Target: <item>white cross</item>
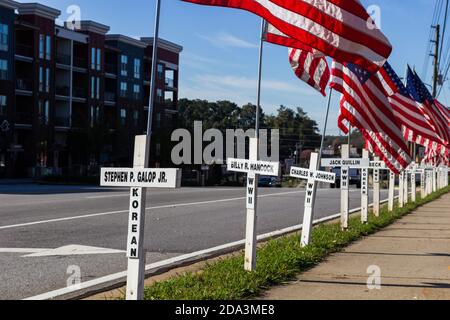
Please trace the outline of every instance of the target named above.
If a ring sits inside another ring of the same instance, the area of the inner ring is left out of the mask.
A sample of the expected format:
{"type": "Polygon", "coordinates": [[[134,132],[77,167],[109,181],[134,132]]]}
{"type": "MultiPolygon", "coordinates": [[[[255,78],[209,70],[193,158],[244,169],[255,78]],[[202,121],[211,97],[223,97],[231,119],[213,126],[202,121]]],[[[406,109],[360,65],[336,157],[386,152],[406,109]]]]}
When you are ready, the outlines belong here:
{"type": "MultiPolygon", "coordinates": [[[[375,160],[370,162],[370,168],[373,169],[373,212],[376,217],[379,217],[380,213],[380,179],[381,181],[380,171],[385,170],[389,170],[384,161],[380,161],[379,157],[375,157],[374,159],[375,160]]],[[[394,184],[395,182],[395,175],[394,177],[394,184]]],[[[393,192],[392,194],[392,199],[393,197],[393,192]]]]}
{"type": "Polygon", "coordinates": [[[312,153],[310,160],[310,168],[308,169],[292,167],[289,176],[300,179],[307,180],[307,185],[305,198],[304,211],[301,240],[301,246],[304,247],[310,244],[311,237],[311,233],[313,221],[316,194],[317,186],[317,182],[322,182],[334,185],[336,177],[335,173],[326,172],[317,170],[319,158],[318,153],[312,153]]]}
{"type": "Polygon", "coordinates": [[[341,154],[342,158],[332,159],[323,159],[321,163],[322,167],[341,167],[341,225],[343,230],[348,229],[349,209],[349,198],[350,168],[356,168],[361,169],[365,167],[369,167],[370,162],[369,159],[359,158],[361,159],[350,158],[349,145],[341,145],[341,154]]]}
{"type": "Polygon", "coordinates": [[[247,214],[246,231],[245,254],[245,271],[254,271],[256,268],[256,255],[257,235],[256,231],[257,221],[257,204],[259,175],[279,177],[280,175],[280,166],[278,162],[258,161],[259,147],[259,140],[253,137],[250,141],[250,145],[249,160],[228,158],[227,163],[228,171],[234,172],[247,173],[247,195],[246,202],[247,214]]]}
{"type": "Polygon", "coordinates": [[[145,267],[146,257],[144,245],[145,235],[145,218],[146,198],[147,188],[179,188],[181,184],[181,169],[153,169],[145,168],[146,154],[149,150],[146,136],[136,136],[134,154],[134,164],[133,168],[101,168],[100,186],[109,187],[128,187],[131,189],[130,194],[130,204],[127,247],[128,268],[127,275],[127,300],[142,300],[144,291],[145,267]]]}

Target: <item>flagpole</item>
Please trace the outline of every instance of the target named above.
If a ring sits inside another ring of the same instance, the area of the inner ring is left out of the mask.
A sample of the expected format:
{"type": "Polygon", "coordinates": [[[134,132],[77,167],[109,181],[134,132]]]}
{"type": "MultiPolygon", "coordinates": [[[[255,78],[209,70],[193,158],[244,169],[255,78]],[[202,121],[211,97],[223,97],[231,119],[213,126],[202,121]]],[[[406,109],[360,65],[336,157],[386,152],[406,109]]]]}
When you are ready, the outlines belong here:
{"type": "Polygon", "coordinates": [[[319,168],[316,169],[318,169],[320,168],[321,158],[322,160],[322,155],[324,147],[325,138],[327,129],[329,116],[333,89],[330,87],[328,100],[326,114],[323,132],[321,140],[321,144],[319,154],[319,159],[318,164],[319,168]]]}
{"type": "Polygon", "coordinates": [[[155,22],[154,29],[153,49],[152,60],[152,66],[150,88],[149,101],[148,112],[147,135],[147,149],[146,156],[145,163],[147,167],[149,164],[150,156],[151,142],[153,123],[153,116],[155,95],[156,79],[158,60],[157,62],[158,56],[159,28],[160,20],[160,10],[161,4],[160,0],[156,0],[155,22]]]}
{"type": "Polygon", "coordinates": [[[261,94],[262,72],[263,54],[264,42],[265,20],[261,18],[261,32],[260,36],[259,57],[258,75],[257,94],[257,98],[255,127],[256,132],[255,133],[255,138],[259,140],[260,120],[260,116],[261,98],[261,94]]]}

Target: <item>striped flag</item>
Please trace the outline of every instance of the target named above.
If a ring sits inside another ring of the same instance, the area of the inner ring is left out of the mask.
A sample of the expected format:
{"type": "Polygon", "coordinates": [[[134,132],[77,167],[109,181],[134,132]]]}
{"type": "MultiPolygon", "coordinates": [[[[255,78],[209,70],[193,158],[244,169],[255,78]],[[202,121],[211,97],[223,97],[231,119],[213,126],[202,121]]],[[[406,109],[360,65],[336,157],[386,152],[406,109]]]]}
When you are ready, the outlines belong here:
{"type": "Polygon", "coordinates": [[[341,104],[341,113],[343,117],[349,121],[352,126],[358,128],[363,135],[375,154],[380,157],[393,172],[398,173],[407,168],[411,161],[408,148],[403,138],[400,124],[396,120],[390,104],[380,80],[376,76],[372,76],[366,71],[353,65],[343,65],[337,62],[333,62],[331,86],[338,91],[342,93],[341,104]]]}
{"type": "Polygon", "coordinates": [[[435,103],[440,112],[442,113],[444,117],[447,121],[449,126],[450,126],[450,111],[447,107],[442,104],[437,100],[435,100],[435,103]]]}
{"type": "Polygon", "coordinates": [[[296,40],[285,35],[273,26],[270,24],[266,23],[264,34],[264,40],[271,43],[288,47],[289,59],[290,64],[295,74],[298,78],[317,90],[323,95],[326,96],[325,90],[330,78],[330,70],[325,55],[319,51],[311,48],[296,40]]]}
{"type": "Polygon", "coordinates": [[[375,24],[362,5],[359,0],[230,0],[182,0],[184,1],[203,5],[220,6],[246,10],[260,16],[284,34],[341,62],[348,62],[358,65],[367,70],[374,73],[382,66],[392,52],[392,46],[388,40],[375,24]]]}
{"type": "Polygon", "coordinates": [[[324,55],[320,53],[317,55],[310,51],[298,49],[290,48],[289,51],[289,60],[292,68],[297,77],[307,83],[312,87],[319,91],[323,96],[326,96],[325,90],[327,86],[328,82],[330,78],[330,71],[326,59],[324,55]]]}
{"type": "Polygon", "coordinates": [[[437,134],[443,141],[444,145],[448,147],[450,142],[450,133],[449,124],[447,120],[437,106],[438,102],[432,97],[430,93],[417,74],[408,67],[407,78],[407,88],[414,100],[420,103],[420,107],[423,113],[427,118],[437,134]]]}
{"type": "Polygon", "coordinates": [[[408,141],[419,144],[426,147],[435,146],[443,143],[442,139],[438,136],[433,127],[420,109],[420,105],[412,98],[409,92],[389,63],[387,61],[381,70],[377,74],[386,92],[394,114],[403,127],[404,136],[408,141]]]}

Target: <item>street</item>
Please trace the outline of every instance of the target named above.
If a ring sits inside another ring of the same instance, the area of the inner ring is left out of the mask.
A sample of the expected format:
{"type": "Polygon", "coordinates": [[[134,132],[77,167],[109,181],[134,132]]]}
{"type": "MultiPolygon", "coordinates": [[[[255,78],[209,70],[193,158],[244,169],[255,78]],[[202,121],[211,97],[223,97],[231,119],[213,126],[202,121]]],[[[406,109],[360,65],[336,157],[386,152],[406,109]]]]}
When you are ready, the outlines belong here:
{"type": "MultiPolygon", "coordinates": [[[[30,184],[0,185],[0,299],[22,299],[65,287],[74,269],[81,271],[82,282],[127,270],[125,254],[127,233],[129,191],[91,187],[41,186],[30,184]]],[[[179,190],[149,190],[147,198],[146,238],[147,264],[240,240],[245,237],[245,188],[183,188],[179,190]]],[[[300,189],[260,189],[258,235],[302,223],[303,206],[305,190],[300,189]]],[[[315,219],[339,213],[340,189],[324,189],[318,191],[315,219]]],[[[350,191],[350,208],[360,207],[360,189],[350,191]]],[[[383,190],[381,199],[387,199],[387,192],[383,190]]]]}

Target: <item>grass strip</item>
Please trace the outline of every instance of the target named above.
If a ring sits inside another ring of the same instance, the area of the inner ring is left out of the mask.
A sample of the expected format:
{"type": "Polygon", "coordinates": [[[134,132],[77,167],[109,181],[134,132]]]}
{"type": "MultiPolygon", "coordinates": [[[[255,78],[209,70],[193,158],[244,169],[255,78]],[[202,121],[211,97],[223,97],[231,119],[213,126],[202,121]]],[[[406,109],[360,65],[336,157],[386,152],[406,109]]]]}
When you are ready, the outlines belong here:
{"type": "Polygon", "coordinates": [[[244,255],[228,258],[209,264],[201,272],[180,274],[164,281],[155,283],[145,288],[145,300],[237,300],[249,298],[257,295],[271,287],[293,279],[298,274],[307,270],[321,262],[332,253],[338,252],[353,242],[363,237],[374,233],[387,226],[421,206],[438,198],[450,191],[449,186],[422,199],[419,194],[416,203],[410,203],[402,208],[396,207],[393,212],[388,212],[387,207],[383,207],[378,218],[370,214],[369,224],[361,224],[359,215],[350,218],[348,231],[341,231],[340,223],[323,224],[314,228],[312,236],[312,244],[305,248],[301,248],[299,236],[295,234],[286,236],[269,241],[258,248],[257,259],[257,270],[253,272],[243,271],[244,255]]]}

